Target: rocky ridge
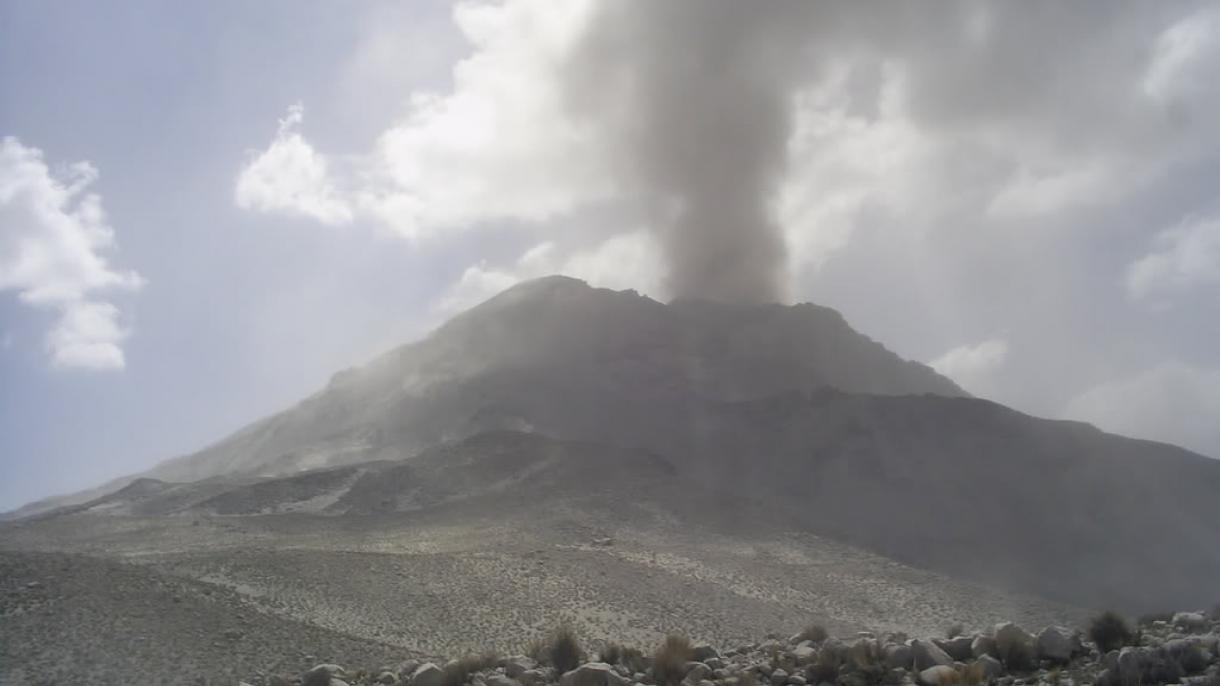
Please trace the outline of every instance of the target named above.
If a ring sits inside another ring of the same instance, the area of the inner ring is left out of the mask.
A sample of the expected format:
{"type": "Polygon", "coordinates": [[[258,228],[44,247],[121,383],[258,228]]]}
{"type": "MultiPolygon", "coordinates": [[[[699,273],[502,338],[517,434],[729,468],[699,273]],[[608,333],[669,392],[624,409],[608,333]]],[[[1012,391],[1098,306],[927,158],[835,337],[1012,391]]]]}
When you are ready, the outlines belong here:
{"type": "Polygon", "coordinates": [[[1033,634],[1012,623],[999,623],[985,631],[970,633],[950,629],[946,638],[908,638],[905,634],[861,632],[850,638],[831,637],[817,625],[786,638],[772,634],[762,641],[721,650],[708,644],[693,645],[681,636],[671,636],[651,655],[615,644],[603,644],[594,658],[586,656],[570,633],[535,643],[529,656],[500,657],[492,653],[455,659],[410,659],[392,667],[352,670],[336,664],[321,664],[299,675],[256,674],[242,686],[344,686],[367,685],[402,686],[752,686],[961,686],[988,684],[999,686],[1128,686],[1162,684],[1217,686],[1220,682],[1220,608],[1209,612],[1187,612],[1143,618],[1135,631],[1111,614],[1120,625],[1107,625],[1103,614],[1085,631],[1050,625],[1033,634]],[[571,662],[566,669],[554,666],[558,655],[571,662]]]}

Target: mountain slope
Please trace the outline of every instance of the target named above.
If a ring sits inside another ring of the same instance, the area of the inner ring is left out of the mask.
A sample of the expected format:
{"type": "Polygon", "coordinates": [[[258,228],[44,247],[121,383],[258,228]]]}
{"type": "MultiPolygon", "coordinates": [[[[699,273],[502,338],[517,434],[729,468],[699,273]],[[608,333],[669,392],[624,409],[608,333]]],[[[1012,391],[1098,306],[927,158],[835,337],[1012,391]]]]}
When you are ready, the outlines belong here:
{"type": "Polygon", "coordinates": [[[634,293],[595,289],[568,277],[550,277],[523,283],[458,316],[421,341],[397,348],[364,366],[336,374],[327,387],[295,407],[258,422],[200,452],[164,463],[145,474],[166,481],[188,481],[224,474],[272,474],[372,460],[400,458],[431,445],[492,429],[531,429],[560,438],[602,438],[607,429],[648,433],[668,431],[652,419],[675,406],[703,399],[739,400],[830,386],[846,391],[882,394],[932,393],[964,396],[963,390],[925,366],[904,360],[851,329],[836,311],[811,305],[732,306],[698,302],[659,303],[634,293]]]}

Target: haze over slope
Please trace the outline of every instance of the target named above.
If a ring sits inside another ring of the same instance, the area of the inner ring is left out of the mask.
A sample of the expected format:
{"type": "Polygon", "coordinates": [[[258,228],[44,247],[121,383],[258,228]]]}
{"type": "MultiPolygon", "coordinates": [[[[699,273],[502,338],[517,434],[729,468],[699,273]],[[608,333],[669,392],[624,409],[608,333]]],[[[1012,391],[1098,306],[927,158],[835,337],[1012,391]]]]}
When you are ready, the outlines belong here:
{"type": "Polygon", "coordinates": [[[488,429],[528,429],[560,438],[593,438],[646,446],[671,430],[670,420],[679,407],[702,400],[741,400],[830,386],[846,391],[892,395],[919,393],[965,395],[959,387],[922,364],[905,361],[852,329],[836,311],[812,305],[728,305],[699,301],[680,301],[666,305],[634,293],[591,288],[579,280],[556,276],[523,283],[454,318],[423,340],[397,348],[366,365],[336,374],[326,388],[291,409],[256,423],[206,449],[155,467],[147,475],[170,481],[186,481],[232,473],[275,474],[373,459],[398,459],[437,442],[461,438],[488,429]]]}
{"type": "Polygon", "coordinates": [[[572,278],[550,277],[522,284],[453,319],[424,340],[393,350],[366,365],[337,374],[323,391],[198,453],[160,464],[114,498],[102,498],[74,511],[91,515],[261,515],[299,512],[343,516],[412,512],[508,489],[532,496],[506,502],[502,515],[529,522],[546,502],[587,496],[593,488],[610,485],[618,500],[677,513],[685,521],[710,521],[747,502],[740,514],[835,538],[908,563],[1074,603],[1153,609],[1213,601],[1210,581],[1220,574],[1220,499],[1220,463],[1167,445],[1110,436],[1084,424],[1037,419],[968,395],[923,365],[904,361],[850,328],[835,311],[811,305],[732,305],[693,301],[662,304],[633,293],[594,289],[572,278]],[[552,445],[518,438],[527,435],[580,443],[580,461],[545,459],[552,445]]]}

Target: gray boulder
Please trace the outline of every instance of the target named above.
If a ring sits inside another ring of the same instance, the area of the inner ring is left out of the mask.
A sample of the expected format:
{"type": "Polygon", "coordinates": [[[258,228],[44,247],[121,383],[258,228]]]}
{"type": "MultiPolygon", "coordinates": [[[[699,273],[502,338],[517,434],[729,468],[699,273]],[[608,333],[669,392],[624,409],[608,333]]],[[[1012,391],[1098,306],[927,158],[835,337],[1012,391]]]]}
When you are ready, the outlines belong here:
{"type": "Polygon", "coordinates": [[[1014,623],[1002,623],[995,626],[994,637],[997,657],[1010,669],[1031,667],[1036,654],[1035,638],[1014,623]]]}
{"type": "Polygon", "coordinates": [[[420,664],[418,660],[408,660],[399,664],[397,671],[397,675],[400,682],[409,682],[413,674],[420,664]]]}
{"type": "Polygon", "coordinates": [[[940,648],[932,642],[920,639],[915,639],[910,642],[913,658],[914,668],[918,670],[926,670],[931,667],[941,665],[951,665],[954,660],[940,648]]]}
{"type": "Polygon", "coordinates": [[[972,657],[977,658],[984,656],[996,657],[996,651],[995,640],[992,636],[979,635],[973,638],[971,645],[971,651],[972,657]]]}
{"type": "Polygon", "coordinates": [[[787,682],[788,676],[788,672],[783,669],[776,669],[771,673],[770,680],[772,686],[781,686],[787,682]]]}
{"type": "Polygon", "coordinates": [[[560,679],[560,686],[626,686],[629,682],[624,678],[615,673],[611,666],[605,663],[594,662],[582,665],[564,674],[560,679]]]}
{"type": "Polygon", "coordinates": [[[912,667],[914,658],[912,648],[904,644],[888,644],[883,650],[883,654],[886,666],[891,669],[901,669],[906,670],[912,667]]]}
{"type": "Polygon", "coordinates": [[[522,686],[518,680],[504,675],[494,674],[485,679],[487,686],[522,686]]]}
{"type": "Polygon", "coordinates": [[[1073,655],[1083,651],[1083,646],[1079,634],[1063,627],[1048,626],[1039,633],[1036,639],[1037,654],[1039,658],[1062,663],[1069,661],[1073,655]]]}
{"type": "Polygon", "coordinates": [[[375,682],[384,686],[392,686],[398,683],[398,677],[394,672],[387,670],[383,670],[378,676],[375,682]]]}
{"type": "Polygon", "coordinates": [[[517,679],[525,672],[534,668],[538,665],[533,659],[523,656],[514,656],[507,659],[505,663],[505,674],[511,678],[517,679]]]}
{"type": "Polygon", "coordinates": [[[973,657],[971,650],[973,638],[968,636],[958,636],[950,639],[934,639],[934,643],[953,659],[959,661],[963,661],[968,660],[973,657]]]}
{"type": "Polygon", "coordinates": [[[713,647],[707,644],[698,644],[693,647],[692,652],[694,660],[701,662],[706,662],[707,660],[720,657],[718,651],[713,647]]]}
{"type": "Polygon", "coordinates": [[[1196,612],[1178,612],[1173,615],[1172,622],[1174,626],[1187,631],[1203,631],[1207,629],[1207,622],[1206,618],[1202,613],[1196,612]]]}
{"type": "Polygon", "coordinates": [[[343,667],[336,664],[325,663],[327,664],[319,664],[302,675],[302,686],[331,686],[333,680],[337,680],[346,675],[346,671],[343,667]]]}
{"type": "Polygon", "coordinates": [[[816,648],[811,645],[807,642],[803,642],[802,644],[797,646],[791,653],[795,662],[799,665],[804,665],[816,660],[818,652],[816,648]]]}
{"type": "Polygon", "coordinates": [[[947,686],[951,684],[957,684],[961,682],[961,675],[954,667],[947,665],[935,665],[925,669],[921,670],[918,676],[917,682],[922,686],[947,686]]]}
{"type": "Polygon", "coordinates": [[[1211,656],[1198,642],[1185,639],[1172,639],[1163,644],[1162,649],[1169,659],[1177,663],[1185,674],[1196,674],[1202,672],[1207,666],[1211,656]]]}
{"type": "Polygon", "coordinates": [[[410,682],[412,686],[442,686],[443,678],[443,673],[440,667],[431,662],[427,662],[417,667],[411,676],[410,682]]]}
{"type": "Polygon", "coordinates": [[[546,672],[538,669],[531,669],[523,672],[515,677],[523,686],[539,686],[546,683],[548,679],[546,672]]]}
{"type": "Polygon", "coordinates": [[[984,680],[988,682],[1002,675],[1004,671],[1002,663],[997,659],[990,655],[985,654],[978,657],[974,663],[981,666],[984,676],[984,680]]]}

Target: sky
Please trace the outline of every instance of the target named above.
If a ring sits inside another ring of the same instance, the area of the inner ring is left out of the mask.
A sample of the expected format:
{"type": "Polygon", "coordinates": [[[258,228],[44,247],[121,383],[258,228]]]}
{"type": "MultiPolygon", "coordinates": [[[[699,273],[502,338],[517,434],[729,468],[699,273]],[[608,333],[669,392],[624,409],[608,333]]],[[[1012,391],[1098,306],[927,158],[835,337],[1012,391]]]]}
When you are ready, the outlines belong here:
{"type": "Polygon", "coordinates": [[[458,3],[281,1],[185,3],[0,2],[0,509],[90,486],[199,448],[320,388],[332,374],[425,333],[445,318],[522,279],[562,272],[611,288],[633,288],[661,300],[692,295],[735,300],[811,301],[839,309],[853,326],[905,357],[929,363],[973,393],[1039,416],[1074,419],[1220,457],[1220,80],[1220,4],[1197,2],[936,2],[890,5],[845,2],[675,3],[515,0],[458,3]]]}

